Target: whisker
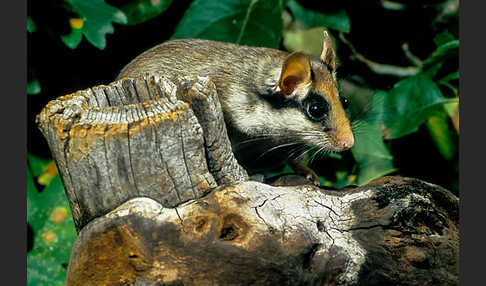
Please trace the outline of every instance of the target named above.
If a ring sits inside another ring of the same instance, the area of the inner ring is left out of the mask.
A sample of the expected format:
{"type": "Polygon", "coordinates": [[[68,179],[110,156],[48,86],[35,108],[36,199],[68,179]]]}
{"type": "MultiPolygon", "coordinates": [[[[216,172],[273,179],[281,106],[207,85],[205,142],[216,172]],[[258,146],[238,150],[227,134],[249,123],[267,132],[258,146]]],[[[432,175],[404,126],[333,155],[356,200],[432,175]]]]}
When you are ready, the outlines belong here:
{"type": "Polygon", "coordinates": [[[300,158],[314,149],[314,147],[308,147],[307,145],[308,149],[299,155],[294,159],[299,160],[299,158],[300,158]]]}
{"type": "Polygon", "coordinates": [[[319,147],[321,148],[318,148],[318,150],[312,154],[309,160],[309,164],[312,164],[313,161],[316,156],[320,151],[321,149],[322,151],[323,147],[319,147]]]}
{"type": "Polygon", "coordinates": [[[292,158],[293,158],[295,154],[301,152],[301,151],[306,149],[307,147],[304,145],[300,145],[298,146],[291,150],[294,150],[290,152],[289,153],[289,154],[286,159],[286,161],[288,161],[292,158]]]}
{"type": "Polygon", "coordinates": [[[323,147],[321,148],[316,152],[315,156],[311,159],[311,164],[315,159],[317,157],[320,159],[324,158],[326,155],[330,153],[331,152],[327,149],[323,147]]]}
{"type": "Polygon", "coordinates": [[[294,142],[292,143],[281,144],[271,148],[262,153],[256,160],[258,160],[262,158],[262,157],[270,152],[279,148],[283,148],[283,147],[295,145],[300,143],[294,142]]]}
{"type": "Polygon", "coordinates": [[[270,134],[264,134],[253,136],[251,138],[244,140],[238,143],[240,144],[253,141],[263,140],[268,139],[272,139],[278,136],[280,136],[280,134],[274,134],[268,133],[270,134]]]}

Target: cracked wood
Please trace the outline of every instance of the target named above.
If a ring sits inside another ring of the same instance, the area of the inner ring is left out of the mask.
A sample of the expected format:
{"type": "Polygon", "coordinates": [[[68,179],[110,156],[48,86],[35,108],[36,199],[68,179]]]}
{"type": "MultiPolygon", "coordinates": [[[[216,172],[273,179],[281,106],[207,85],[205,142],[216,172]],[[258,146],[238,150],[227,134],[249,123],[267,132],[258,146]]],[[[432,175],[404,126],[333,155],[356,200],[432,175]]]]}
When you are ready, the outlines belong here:
{"type": "Polygon", "coordinates": [[[437,285],[458,285],[458,223],[453,214],[458,210],[458,200],[444,188],[414,179],[387,177],[362,187],[333,192],[313,186],[276,187],[261,183],[248,181],[217,188],[201,198],[184,203],[171,210],[148,198],[134,198],[106,215],[87,224],[73,248],[68,275],[67,285],[82,285],[88,281],[93,284],[114,285],[126,284],[135,285],[437,285]],[[146,262],[142,271],[133,260],[134,254],[138,260],[146,262]],[[132,237],[119,240],[115,239],[117,233],[123,236],[127,231],[132,237]],[[116,270],[104,271],[117,262],[116,270]],[[418,206],[429,211],[425,213],[416,211],[418,206]],[[401,190],[394,194],[390,189],[401,190]],[[417,216],[403,215],[409,213],[417,216]]]}
{"type": "Polygon", "coordinates": [[[200,197],[204,192],[221,184],[231,183],[247,179],[246,171],[235,161],[228,136],[221,136],[226,130],[215,87],[206,77],[180,77],[176,85],[162,76],[145,75],[134,78],[125,78],[105,86],[98,86],[60,97],[48,103],[36,119],[40,129],[47,140],[61,175],[72,210],[76,226],[79,231],[91,219],[105,214],[129,199],[137,197],[150,197],[166,207],[173,207],[183,202],[200,197]]]}
{"type": "Polygon", "coordinates": [[[159,75],[147,75],[135,78],[125,78],[106,86],[99,86],[64,96],[50,102],[36,119],[48,142],[64,183],[79,234],[71,253],[66,285],[432,285],[458,285],[458,205],[459,199],[443,188],[412,178],[386,177],[372,182],[365,186],[333,191],[306,184],[306,179],[290,174],[274,181],[275,186],[249,181],[246,173],[237,162],[232,153],[215,87],[208,78],[194,77],[180,78],[174,83],[159,75]]]}

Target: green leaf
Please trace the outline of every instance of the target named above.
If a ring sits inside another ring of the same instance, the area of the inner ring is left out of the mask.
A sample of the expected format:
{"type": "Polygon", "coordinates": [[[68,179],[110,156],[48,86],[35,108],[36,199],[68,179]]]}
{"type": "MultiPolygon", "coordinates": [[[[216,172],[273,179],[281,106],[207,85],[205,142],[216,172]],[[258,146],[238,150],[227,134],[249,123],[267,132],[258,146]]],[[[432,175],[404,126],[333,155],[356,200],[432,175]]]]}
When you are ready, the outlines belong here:
{"type": "Polygon", "coordinates": [[[448,122],[449,118],[445,112],[441,112],[443,113],[438,113],[427,120],[426,125],[432,138],[436,145],[443,158],[447,160],[451,160],[456,152],[456,147],[455,142],[452,138],[451,133],[449,130],[449,126],[448,122]]]}
{"type": "Polygon", "coordinates": [[[424,70],[435,64],[440,62],[444,62],[446,60],[455,58],[458,59],[459,51],[459,40],[454,40],[446,43],[440,46],[434,51],[432,55],[423,62],[422,69],[424,70]]]}
{"type": "Polygon", "coordinates": [[[300,5],[296,0],[290,0],[287,2],[287,6],[297,21],[298,21],[306,28],[310,28],[319,26],[323,26],[332,29],[347,33],[351,32],[350,31],[350,21],[345,11],[341,10],[331,13],[323,13],[307,9],[300,5]]]}
{"type": "Polygon", "coordinates": [[[41,254],[35,254],[27,253],[27,285],[30,286],[46,285],[63,286],[65,285],[66,275],[66,269],[63,268],[61,264],[57,263],[54,259],[45,256],[41,254]]]}
{"type": "Polygon", "coordinates": [[[29,153],[27,155],[28,162],[28,166],[29,166],[32,173],[34,177],[40,176],[44,171],[48,164],[54,160],[50,159],[42,158],[36,156],[29,153]]]}
{"type": "Polygon", "coordinates": [[[136,25],[147,21],[158,16],[159,15],[169,8],[173,1],[174,0],[132,0],[127,3],[120,7],[120,8],[124,13],[127,17],[127,25],[136,25]]]}
{"type": "Polygon", "coordinates": [[[82,35],[83,33],[81,29],[71,28],[71,33],[67,35],[61,35],[61,38],[65,45],[72,49],[74,49],[78,46],[82,39],[82,35]]]}
{"type": "Polygon", "coordinates": [[[39,82],[37,79],[33,79],[27,83],[27,91],[26,89],[27,94],[33,95],[38,94],[41,92],[41,87],[39,82]]]}
{"type": "Polygon", "coordinates": [[[30,16],[28,16],[27,19],[27,31],[30,33],[36,32],[37,28],[35,24],[30,16]]]}
{"type": "Polygon", "coordinates": [[[323,27],[317,27],[309,29],[294,29],[285,31],[284,34],[283,45],[285,49],[291,52],[298,51],[303,51],[311,55],[318,57],[320,56],[322,50],[323,40],[322,42],[323,33],[326,29],[323,27]]]}
{"type": "Polygon", "coordinates": [[[290,165],[288,164],[286,164],[283,169],[281,173],[281,174],[294,173],[294,171],[290,165]]]}
{"type": "Polygon", "coordinates": [[[342,154],[338,153],[330,153],[326,155],[328,156],[327,157],[335,159],[340,159],[338,160],[342,159],[342,154]]]}
{"type": "Polygon", "coordinates": [[[359,173],[356,181],[359,186],[367,183],[374,179],[390,173],[396,170],[393,166],[393,157],[383,141],[381,129],[381,122],[383,114],[383,103],[388,94],[383,91],[379,91],[372,96],[371,109],[368,117],[363,119],[363,120],[360,124],[358,132],[355,132],[355,144],[351,150],[354,157],[358,165],[359,173]]]}
{"type": "Polygon", "coordinates": [[[35,195],[31,196],[32,201],[32,205],[29,209],[32,213],[32,221],[29,221],[34,231],[35,232],[42,229],[46,224],[49,220],[49,218],[52,213],[56,208],[60,207],[64,208],[68,210],[68,217],[66,220],[70,225],[69,220],[72,224],[72,218],[69,218],[70,214],[70,209],[69,204],[67,200],[61,180],[58,174],[50,183],[49,185],[44,188],[42,192],[35,195]]]}
{"type": "Polygon", "coordinates": [[[451,91],[452,91],[454,97],[457,97],[458,95],[458,91],[459,93],[458,87],[457,87],[450,83],[445,81],[439,81],[438,84],[446,87],[451,91]]]}
{"type": "Polygon", "coordinates": [[[452,103],[444,104],[444,109],[448,116],[452,118],[452,117],[456,116],[459,111],[459,102],[456,102],[452,103]]]}
{"type": "Polygon", "coordinates": [[[351,184],[351,183],[349,180],[349,175],[347,171],[336,171],[335,175],[336,177],[336,181],[333,186],[334,187],[338,189],[340,189],[351,184]]]}
{"type": "Polygon", "coordinates": [[[384,110],[383,117],[385,128],[384,134],[386,139],[393,139],[401,137],[416,131],[420,125],[424,122],[446,103],[459,101],[457,98],[451,99],[445,98],[436,84],[426,76],[420,73],[416,75],[400,81],[390,90],[384,100],[383,106],[384,110]]]}
{"type": "Polygon", "coordinates": [[[443,31],[434,37],[434,41],[437,47],[439,47],[447,43],[448,42],[455,40],[454,36],[450,33],[447,31],[443,31]]]}
{"type": "Polygon", "coordinates": [[[76,232],[68,201],[65,195],[61,179],[58,174],[41,193],[36,193],[28,182],[28,194],[27,198],[28,202],[28,221],[33,230],[34,236],[34,241],[32,250],[28,253],[27,260],[28,285],[63,285],[67,271],[61,266],[68,263],[71,249],[76,237],[76,232]]]}
{"type": "Polygon", "coordinates": [[[422,74],[432,80],[434,80],[435,77],[441,68],[442,68],[443,62],[440,62],[433,65],[428,66],[427,69],[422,69],[422,74]]]}
{"type": "Polygon", "coordinates": [[[38,177],[38,183],[41,185],[47,186],[55,177],[58,173],[57,167],[54,162],[51,162],[45,169],[43,174],[38,177]]]}
{"type": "Polygon", "coordinates": [[[439,80],[439,83],[452,81],[453,80],[458,80],[459,78],[459,71],[455,72],[454,72],[445,76],[439,80]]]}
{"type": "Polygon", "coordinates": [[[99,49],[104,49],[106,46],[106,34],[110,34],[114,32],[114,28],[112,22],[123,24],[127,24],[127,18],[121,10],[107,4],[102,0],[73,0],[68,3],[70,3],[74,12],[79,15],[82,21],[82,27],[78,28],[73,26],[71,22],[72,29],[71,34],[63,37],[63,42],[71,48],[75,47],[79,44],[80,38],[76,30],[80,30],[89,42],[99,49]]]}
{"type": "Polygon", "coordinates": [[[33,176],[38,177],[37,182],[41,185],[47,186],[50,182],[58,173],[57,167],[52,159],[46,159],[37,157],[31,154],[28,154],[28,160],[29,166],[33,174],[33,176]]]}
{"type": "Polygon", "coordinates": [[[201,38],[226,42],[230,42],[252,46],[262,46],[274,48],[278,48],[281,40],[283,25],[282,17],[283,9],[283,0],[195,0],[190,6],[179,23],[172,38],[201,38]]]}
{"type": "Polygon", "coordinates": [[[327,186],[329,184],[328,181],[324,178],[325,177],[319,176],[319,181],[322,187],[323,186],[327,186]]]}
{"type": "Polygon", "coordinates": [[[279,171],[277,171],[265,173],[265,176],[268,178],[285,174],[291,174],[295,173],[291,166],[289,164],[285,164],[285,166],[279,171]]]}

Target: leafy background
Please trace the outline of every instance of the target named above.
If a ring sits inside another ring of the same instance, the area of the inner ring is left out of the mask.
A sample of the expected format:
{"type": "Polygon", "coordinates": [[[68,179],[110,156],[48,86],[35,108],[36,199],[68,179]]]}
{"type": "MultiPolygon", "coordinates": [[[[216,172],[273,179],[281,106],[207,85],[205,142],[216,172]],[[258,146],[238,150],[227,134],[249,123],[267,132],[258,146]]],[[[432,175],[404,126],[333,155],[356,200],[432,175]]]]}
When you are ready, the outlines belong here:
{"type": "MultiPolygon", "coordinates": [[[[122,0],[50,0],[45,1],[28,1],[27,31],[28,35],[28,166],[27,173],[28,285],[63,285],[69,260],[69,253],[76,236],[71,214],[61,181],[51,157],[47,144],[34,123],[35,117],[48,101],[65,94],[96,85],[110,83],[125,64],[141,52],[168,39],[189,37],[210,39],[249,45],[277,48],[289,51],[302,50],[318,56],[322,45],[322,30],[328,30],[334,41],[339,61],[338,76],[342,93],[350,100],[349,110],[357,142],[350,152],[315,157],[309,162],[318,173],[325,185],[338,188],[352,184],[359,185],[386,174],[415,177],[441,185],[458,194],[459,80],[458,0],[389,1],[385,0],[353,1],[242,0],[122,0]]],[[[293,171],[287,166],[271,176],[293,171]]]]}

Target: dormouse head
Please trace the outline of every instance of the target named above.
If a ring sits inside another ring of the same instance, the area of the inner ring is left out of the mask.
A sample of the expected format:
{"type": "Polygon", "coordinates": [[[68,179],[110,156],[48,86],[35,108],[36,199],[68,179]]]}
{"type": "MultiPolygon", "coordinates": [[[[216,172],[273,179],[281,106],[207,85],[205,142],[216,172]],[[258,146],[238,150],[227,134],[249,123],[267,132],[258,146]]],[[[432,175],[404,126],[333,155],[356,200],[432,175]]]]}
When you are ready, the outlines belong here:
{"type": "Polygon", "coordinates": [[[286,101],[295,103],[299,110],[300,116],[293,116],[295,122],[289,122],[293,129],[301,130],[305,143],[326,149],[330,151],[342,151],[351,148],[354,143],[354,137],[345,110],[347,103],[346,99],[339,94],[337,87],[335,74],[336,62],[331,40],[328,34],[324,32],[323,48],[320,58],[313,57],[301,52],[295,52],[287,56],[282,65],[277,89],[277,96],[281,96],[286,101]]]}

